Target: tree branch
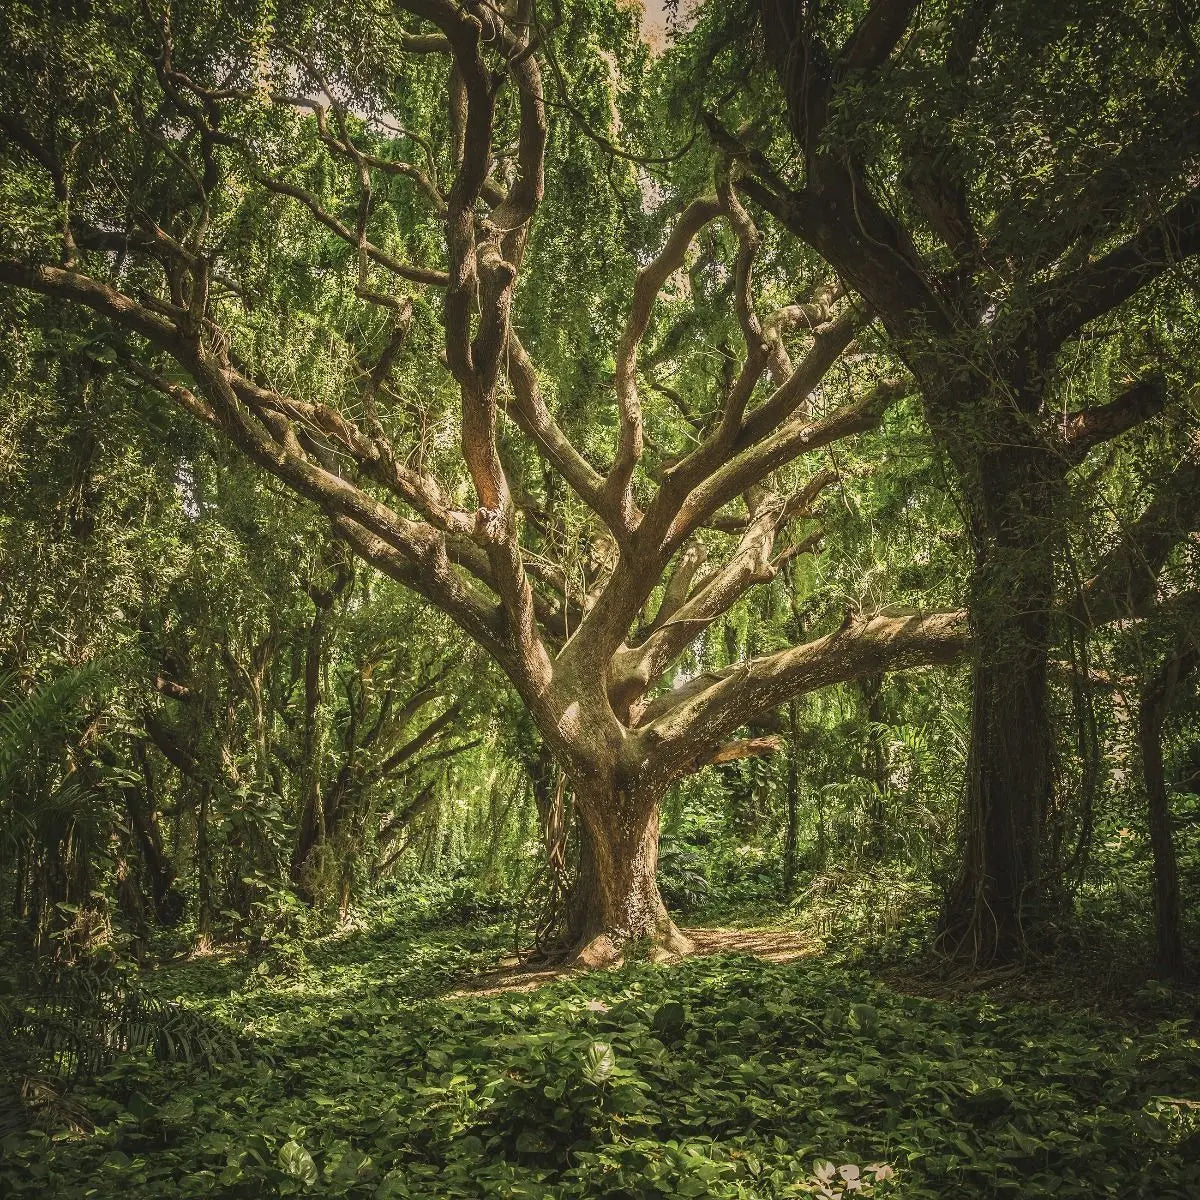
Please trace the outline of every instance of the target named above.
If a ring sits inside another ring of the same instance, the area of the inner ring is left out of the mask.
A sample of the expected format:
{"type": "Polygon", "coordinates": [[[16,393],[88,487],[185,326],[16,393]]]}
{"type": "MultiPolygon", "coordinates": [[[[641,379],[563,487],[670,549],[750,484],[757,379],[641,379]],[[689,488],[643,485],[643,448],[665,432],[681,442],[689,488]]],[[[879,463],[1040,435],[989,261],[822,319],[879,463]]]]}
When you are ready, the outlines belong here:
{"type": "Polygon", "coordinates": [[[696,678],[649,703],[637,728],[657,767],[675,774],[696,757],[697,748],[716,743],[749,721],[773,709],[792,696],[869,675],[926,665],[946,665],[960,660],[969,646],[965,611],[891,615],[887,611],[847,621],[840,630],[816,640],[696,678]]]}
{"type": "Polygon", "coordinates": [[[1075,335],[1088,323],[1113,310],[1178,262],[1200,252],[1200,186],[1189,192],[1161,217],[1149,223],[1122,244],[1083,268],[1049,284],[1035,305],[1035,313],[1042,332],[1044,353],[1049,354],[1075,335]]]}
{"type": "Polygon", "coordinates": [[[649,322],[655,301],[666,282],[682,265],[688,248],[698,231],[722,213],[720,202],[713,196],[690,202],[677,221],[660,253],[637,274],[631,306],[616,357],[616,389],[620,423],[620,432],[616,456],[605,482],[606,490],[615,507],[623,514],[625,527],[633,529],[632,498],[629,491],[634,469],[642,454],[643,440],[641,407],[636,384],[636,365],[637,351],[649,322]]]}
{"type": "Polygon", "coordinates": [[[840,79],[853,71],[871,71],[886,61],[891,55],[908,29],[911,19],[919,4],[919,0],[872,0],[870,7],[836,57],[835,78],[840,79]]]}
{"type": "Polygon", "coordinates": [[[1183,460],[1161,484],[1158,493],[1133,523],[1122,532],[1117,543],[1103,558],[1068,609],[1070,617],[1088,629],[1111,621],[1142,616],[1153,607],[1158,589],[1158,578],[1172,550],[1185,537],[1200,530],[1200,451],[1193,447],[1191,456],[1183,460]]]}
{"type": "Polygon", "coordinates": [[[1166,404],[1167,396],[1163,380],[1159,377],[1136,382],[1110,403],[1083,409],[1066,415],[1057,431],[1060,455],[1071,466],[1078,465],[1093,448],[1122,434],[1159,414],[1166,404]]]}

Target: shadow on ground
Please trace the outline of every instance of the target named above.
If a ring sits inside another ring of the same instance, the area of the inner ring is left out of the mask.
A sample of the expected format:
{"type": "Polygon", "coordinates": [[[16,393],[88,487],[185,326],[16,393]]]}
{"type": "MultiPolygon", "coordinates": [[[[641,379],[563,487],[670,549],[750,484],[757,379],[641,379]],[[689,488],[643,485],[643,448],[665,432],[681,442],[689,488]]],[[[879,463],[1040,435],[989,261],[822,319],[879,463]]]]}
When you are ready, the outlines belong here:
{"type": "MultiPolygon", "coordinates": [[[[695,945],[695,955],[748,954],[773,963],[786,963],[817,953],[821,946],[803,933],[787,929],[707,928],[688,928],[683,931],[695,945]]],[[[565,977],[592,969],[565,964],[548,966],[511,957],[502,960],[497,968],[483,973],[450,994],[448,998],[495,995],[511,991],[528,992],[565,977]]]]}

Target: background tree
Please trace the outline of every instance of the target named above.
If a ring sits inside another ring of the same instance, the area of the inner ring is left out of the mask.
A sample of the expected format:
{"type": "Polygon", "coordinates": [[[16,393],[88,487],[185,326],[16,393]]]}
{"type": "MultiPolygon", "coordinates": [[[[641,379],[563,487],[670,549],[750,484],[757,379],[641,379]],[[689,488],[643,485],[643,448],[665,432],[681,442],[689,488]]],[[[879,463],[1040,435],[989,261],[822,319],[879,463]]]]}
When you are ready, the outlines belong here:
{"type": "MultiPolygon", "coordinates": [[[[1138,316],[1147,291],[1154,305],[1175,305],[1195,287],[1190,259],[1200,248],[1200,201],[1195,190],[1199,70],[1194,16],[1173,3],[1044,5],[995,1],[918,5],[912,0],[823,5],[769,1],[750,10],[709,10],[712,23],[697,33],[705,60],[732,55],[732,69],[757,83],[721,112],[698,97],[714,139],[747,168],[740,189],[819,254],[880,322],[919,386],[928,427],[953,472],[974,562],[967,596],[972,644],[972,727],[962,874],[945,914],[949,942],[984,960],[1018,953],[1025,925],[1059,872],[1047,855],[1046,824],[1054,810],[1054,717],[1047,674],[1054,646],[1066,636],[1054,617],[1070,480],[1112,439],[1153,421],[1185,422],[1188,397],[1170,382],[1163,341],[1148,335],[1138,316]],[[771,65],[779,93],[763,91],[761,63],[771,65]],[[743,36],[753,21],[761,42],[743,36]]],[[[1164,489],[1180,494],[1196,465],[1194,443],[1164,489]]]]}

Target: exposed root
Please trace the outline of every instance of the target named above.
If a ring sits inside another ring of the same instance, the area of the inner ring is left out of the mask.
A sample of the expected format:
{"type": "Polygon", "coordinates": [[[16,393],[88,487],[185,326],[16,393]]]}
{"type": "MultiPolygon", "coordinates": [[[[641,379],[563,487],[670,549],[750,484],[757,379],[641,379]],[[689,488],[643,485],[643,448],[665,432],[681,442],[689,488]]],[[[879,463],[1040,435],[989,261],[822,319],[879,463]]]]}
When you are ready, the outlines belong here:
{"type": "Polygon", "coordinates": [[[669,954],[680,957],[686,956],[696,952],[696,943],[679,929],[673,922],[669,922],[667,928],[664,932],[660,944],[669,954]]]}
{"type": "MultiPolygon", "coordinates": [[[[690,954],[705,955],[747,953],[771,962],[788,962],[816,953],[820,945],[797,931],[770,929],[720,929],[704,928],[681,930],[672,925],[654,945],[648,959],[661,963],[673,963],[690,954]]],[[[497,969],[481,975],[451,995],[455,997],[496,995],[508,991],[530,991],[579,971],[610,968],[621,965],[631,948],[628,943],[619,950],[608,935],[600,934],[557,960],[549,958],[525,962],[515,957],[505,960],[497,969]]]]}
{"type": "Polygon", "coordinates": [[[607,934],[601,934],[584,943],[570,958],[570,965],[587,969],[595,969],[615,965],[621,961],[621,954],[616,945],[607,934]]]}

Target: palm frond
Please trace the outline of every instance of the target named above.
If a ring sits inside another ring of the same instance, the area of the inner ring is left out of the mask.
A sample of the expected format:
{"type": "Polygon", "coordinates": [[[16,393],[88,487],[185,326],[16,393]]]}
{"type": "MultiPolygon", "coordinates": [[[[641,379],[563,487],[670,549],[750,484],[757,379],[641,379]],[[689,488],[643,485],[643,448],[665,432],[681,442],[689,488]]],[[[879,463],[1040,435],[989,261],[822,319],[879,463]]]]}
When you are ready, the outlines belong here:
{"type": "Polygon", "coordinates": [[[35,978],[13,995],[0,998],[0,1058],[5,1062],[9,1078],[0,1097],[0,1127],[22,1118],[29,1123],[39,1105],[53,1109],[62,1102],[75,1084],[100,1072],[121,1055],[152,1051],[159,1060],[210,1066],[241,1059],[237,1041],[231,1032],[206,1017],[175,1002],[155,998],[139,988],[80,967],[65,967],[35,978]]]}
{"type": "Polygon", "coordinates": [[[41,755],[58,744],[78,713],[79,701],[104,677],[104,665],[98,661],[67,670],[26,690],[14,674],[0,675],[0,793],[31,759],[41,755]]]}

